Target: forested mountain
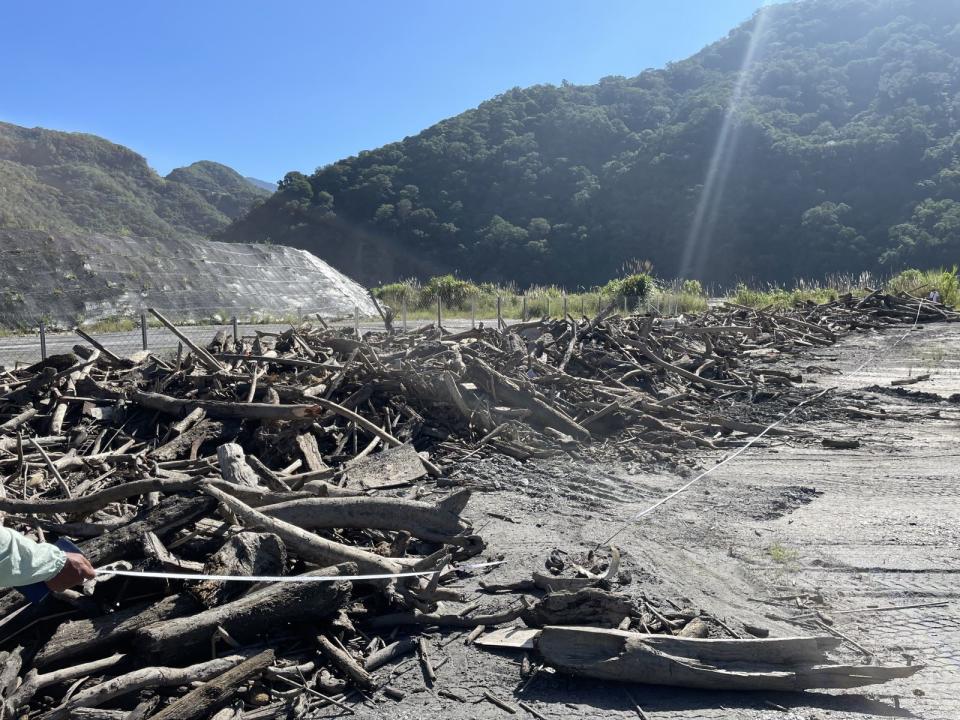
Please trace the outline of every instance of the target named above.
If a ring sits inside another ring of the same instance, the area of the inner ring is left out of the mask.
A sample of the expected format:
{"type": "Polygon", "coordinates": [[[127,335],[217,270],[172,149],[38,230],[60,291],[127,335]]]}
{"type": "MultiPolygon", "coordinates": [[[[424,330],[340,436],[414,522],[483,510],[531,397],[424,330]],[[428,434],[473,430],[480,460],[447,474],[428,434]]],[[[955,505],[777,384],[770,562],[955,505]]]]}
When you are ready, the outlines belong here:
{"type": "Polygon", "coordinates": [[[609,278],[627,258],[650,259],[659,273],[726,281],[749,276],[771,280],[910,264],[955,263],[960,257],[960,3],[955,0],[812,0],[769,7],[689,59],[631,77],[608,77],[593,85],[545,85],[512,90],[404,140],[318,169],[311,175],[289,172],[276,194],[221,233],[225,239],[282,243],[308,248],[366,283],[448,269],[478,279],[589,284],[609,278]]]}
{"type": "Polygon", "coordinates": [[[131,150],[93,135],[61,132],[0,123],[0,228],[74,232],[93,232],[180,239],[199,238],[218,231],[269,194],[226,166],[206,161],[174,170],[164,179],[150,168],[144,158],[131,150]]]}

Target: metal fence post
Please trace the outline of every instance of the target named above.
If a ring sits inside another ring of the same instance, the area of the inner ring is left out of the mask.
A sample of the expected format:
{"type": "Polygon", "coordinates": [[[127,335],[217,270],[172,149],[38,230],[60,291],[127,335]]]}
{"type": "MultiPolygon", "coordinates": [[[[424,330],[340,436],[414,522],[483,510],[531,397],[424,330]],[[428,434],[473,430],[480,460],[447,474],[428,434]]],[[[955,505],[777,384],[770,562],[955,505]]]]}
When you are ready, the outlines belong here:
{"type": "Polygon", "coordinates": [[[580,309],[580,313],[581,317],[585,317],[585,296],[581,295],[580,309]]]}
{"type": "Polygon", "coordinates": [[[41,360],[47,360],[46,335],[46,330],[45,323],[41,320],[39,323],[39,330],[40,346],[41,360]]]}
{"type": "Polygon", "coordinates": [[[471,295],[471,329],[476,329],[476,317],[477,299],[477,295],[471,295]]]}
{"type": "Polygon", "coordinates": [[[437,327],[440,328],[442,327],[442,300],[439,294],[437,297],[437,327]]]}
{"type": "Polygon", "coordinates": [[[502,318],[502,300],[500,295],[498,295],[496,301],[497,326],[498,330],[501,328],[503,323],[502,318]]]}
{"type": "Polygon", "coordinates": [[[144,351],[148,350],[148,328],[147,324],[146,313],[142,312],[140,314],[141,337],[142,341],[142,348],[144,351]]]}
{"type": "Polygon", "coordinates": [[[404,332],[406,332],[408,328],[407,321],[407,298],[405,294],[401,301],[401,306],[402,324],[404,332]]]}
{"type": "Polygon", "coordinates": [[[360,337],[359,320],[359,307],[355,305],[354,312],[354,329],[356,337],[360,337]]]}
{"type": "Polygon", "coordinates": [[[521,322],[525,322],[527,319],[527,314],[528,306],[527,301],[527,297],[524,293],[522,301],[522,307],[521,322]]]}
{"type": "Polygon", "coordinates": [[[237,316],[232,316],[233,339],[235,344],[240,342],[240,338],[239,334],[237,316]]]}

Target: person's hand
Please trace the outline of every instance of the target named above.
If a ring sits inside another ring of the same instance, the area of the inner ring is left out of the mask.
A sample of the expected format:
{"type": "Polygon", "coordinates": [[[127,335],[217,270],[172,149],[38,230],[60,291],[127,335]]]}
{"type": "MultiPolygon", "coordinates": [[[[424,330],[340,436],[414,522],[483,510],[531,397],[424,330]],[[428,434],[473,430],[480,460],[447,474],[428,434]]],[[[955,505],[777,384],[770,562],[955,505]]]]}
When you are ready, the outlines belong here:
{"type": "Polygon", "coordinates": [[[78,585],[86,580],[93,579],[96,574],[92,565],[83,554],[67,552],[65,564],[58,574],[45,583],[53,592],[60,592],[78,585]]]}

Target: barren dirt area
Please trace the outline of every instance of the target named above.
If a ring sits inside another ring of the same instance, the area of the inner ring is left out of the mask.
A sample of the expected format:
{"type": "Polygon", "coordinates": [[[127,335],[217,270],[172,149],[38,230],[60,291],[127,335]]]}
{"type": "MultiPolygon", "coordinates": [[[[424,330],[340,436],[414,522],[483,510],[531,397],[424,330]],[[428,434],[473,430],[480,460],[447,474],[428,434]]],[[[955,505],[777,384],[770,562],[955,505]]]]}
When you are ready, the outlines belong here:
{"type": "MultiPolygon", "coordinates": [[[[545,718],[723,718],[862,719],[894,717],[948,720],[960,717],[960,515],[960,406],[951,395],[960,392],[960,325],[936,324],[916,328],[896,344],[904,329],[852,335],[834,346],[796,357],[806,380],[837,388],[826,413],[814,405],[799,410],[788,423],[811,434],[801,438],[766,438],[658,511],[631,525],[616,538],[627,572],[615,589],[639,600],[644,594],[705,611],[739,636],[767,629],[774,636],[833,633],[845,639],[838,659],[855,663],[924,664],[926,669],[910,679],[856,691],[785,693],[727,693],[596,682],[542,671],[525,680],[520,674],[522,652],[485,650],[463,642],[467,632],[436,632],[427,640],[437,680],[428,688],[416,659],[379,671],[407,695],[400,703],[385,699],[353,705],[357,717],[434,718],[496,718],[509,714],[482,697],[485,690],[515,705],[521,699],[545,718]],[[822,438],[859,438],[857,449],[827,449],[822,438]],[[842,411],[846,400],[866,402],[877,418],[842,411]],[[928,373],[931,379],[898,389],[890,381],[928,373]],[[859,373],[852,372],[872,356],[873,360],[859,373]]],[[[481,578],[488,583],[529,579],[555,549],[573,556],[591,551],[626,520],[684,483],[697,468],[708,468],[724,455],[691,450],[685,466],[657,472],[624,460],[615,438],[589,455],[523,463],[500,457],[462,466],[452,481],[478,489],[465,514],[488,542],[488,556],[507,560],[481,578]]],[[[516,603],[516,595],[469,594],[481,600],[484,613],[516,603]]],[[[472,578],[463,589],[476,592],[478,578],[472,578]]],[[[332,707],[321,716],[331,717],[343,712],[332,707]]]]}

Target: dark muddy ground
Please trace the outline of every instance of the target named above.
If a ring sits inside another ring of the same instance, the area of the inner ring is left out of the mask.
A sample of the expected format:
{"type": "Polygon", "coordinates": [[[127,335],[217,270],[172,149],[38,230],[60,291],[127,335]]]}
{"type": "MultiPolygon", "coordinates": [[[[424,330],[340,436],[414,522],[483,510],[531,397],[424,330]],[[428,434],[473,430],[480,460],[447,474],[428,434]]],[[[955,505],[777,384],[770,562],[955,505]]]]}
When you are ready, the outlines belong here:
{"type": "MultiPolygon", "coordinates": [[[[835,410],[852,394],[895,416],[885,420],[850,420],[841,413],[808,409],[794,419],[816,435],[808,439],[766,439],[616,538],[633,581],[617,589],[637,598],[641,593],[706,610],[739,632],[745,622],[783,636],[808,632],[784,619],[799,613],[796,596],[822,595],[821,609],[836,622],[833,627],[873,654],[877,663],[924,663],[927,669],[911,679],[859,691],[792,694],[724,693],[600,683],[542,672],[520,693],[520,655],[464,646],[464,633],[436,633],[429,641],[434,664],[438,664],[436,686],[427,690],[417,661],[402,663],[392,685],[407,692],[405,699],[354,705],[359,718],[501,718],[509,714],[481,698],[484,688],[512,703],[522,698],[546,718],[637,718],[631,695],[649,718],[860,720],[892,717],[955,720],[960,712],[960,404],[862,390],[871,385],[888,388],[891,380],[928,372],[932,379],[907,388],[945,398],[960,391],[960,325],[919,327],[892,350],[898,332],[852,336],[836,346],[798,358],[797,364],[850,372],[879,349],[878,359],[858,375],[814,374],[806,378],[823,386],[838,385],[843,395],[826,404],[835,410]],[[827,450],[819,442],[823,436],[861,438],[857,450],[827,450]],[[887,612],[869,611],[870,607],[939,602],[949,605],[887,612]],[[466,702],[444,698],[440,690],[453,691],[466,702]]],[[[502,554],[508,563],[487,574],[487,579],[504,582],[529,578],[555,547],[576,554],[593,548],[627,518],[682,484],[689,469],[656,471],[621,459],[614,443],[593,451],[600,460],[564,458],[524,465],[504,458],[478,461],[458,471],[456,480],[479,488],[466,513],[488,541],[490,554],[502,554]]],[[[485,596],[484,608],[494,610],[516,602],[516,596],[485,596]]],[[[699,453],[686,459],[690,466],[706,467],[723,456],[699,453]]],[[[864,662],[858,650],[845,645],[838,658],[864,662]]],[[[475,579],[465,582],[466,590],[476,590],[475,579]]]]}

